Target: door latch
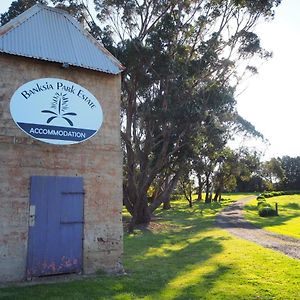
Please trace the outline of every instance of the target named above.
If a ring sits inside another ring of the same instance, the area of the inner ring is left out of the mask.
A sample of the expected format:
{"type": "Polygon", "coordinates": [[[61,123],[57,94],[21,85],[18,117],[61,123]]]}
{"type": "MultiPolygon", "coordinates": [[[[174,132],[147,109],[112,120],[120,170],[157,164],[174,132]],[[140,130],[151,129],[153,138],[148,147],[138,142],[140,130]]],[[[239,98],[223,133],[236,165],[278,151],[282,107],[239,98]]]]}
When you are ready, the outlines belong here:
{"type": "Polygon", "coordinates": [[[29,226],[32,227],[35,225],[35,220],[36,206],[34,205],[30,205],[29,212],[29,226]]]}

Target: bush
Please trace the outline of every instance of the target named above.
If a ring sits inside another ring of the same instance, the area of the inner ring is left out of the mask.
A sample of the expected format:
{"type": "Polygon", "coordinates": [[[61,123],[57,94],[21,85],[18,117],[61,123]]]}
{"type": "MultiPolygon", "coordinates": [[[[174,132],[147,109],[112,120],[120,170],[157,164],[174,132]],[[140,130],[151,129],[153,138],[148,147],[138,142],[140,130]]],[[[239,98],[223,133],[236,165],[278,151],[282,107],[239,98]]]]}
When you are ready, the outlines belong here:
{"type": "Polygon", "coordinates": [[[265,201],[263,201],[263,203],[262,201],[260,205],[264,207],[271,207],[271,205],[265,201]]]}
{"type": "Polygon", "coordinates": [[[267,198],[273,197],[272,193],[263,193],[263,195],[266,199],[267,198]]]}
{"type": "Polygon", "coordinates": [[[269,198],[279,196],[285,195],[289,195],[300,194],[300,192],[294,191],[274,191],[270,192],[264,192],[262,193],[256,198],[258,202],[258,206],[263,202],[265,201],[265,198],[269,198]]]}
{"type": "Polygon", "coordinates": [[[267,204],[263,204],[259,206],[258,210],[259,216],[264,217],[277,216],[276,210],[269,205],[271,204],[265,203],[267,204]]]}
{"type": "Polygon", "coordinates": [[[259,200],[257,203],[258,208],[261,204],[262,205],[268,204],[265,199],[261,199],[263,200],[259,200]]]}
{"type": "Polygon", "coordinates": [[[271,193],[274,195],[272,196],[279,196],[283,195],[283,192],[279,191],[275,191],[271,193]]]}

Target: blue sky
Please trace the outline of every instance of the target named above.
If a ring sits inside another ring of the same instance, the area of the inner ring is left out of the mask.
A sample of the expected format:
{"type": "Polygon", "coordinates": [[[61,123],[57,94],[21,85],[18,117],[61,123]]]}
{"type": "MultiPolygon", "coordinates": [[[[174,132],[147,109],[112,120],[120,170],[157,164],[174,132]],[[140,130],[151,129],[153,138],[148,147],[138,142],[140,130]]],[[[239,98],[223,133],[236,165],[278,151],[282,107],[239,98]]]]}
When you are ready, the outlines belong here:
{"type": "MultiPolygon", "coordinates": [[[[249,121],[269,140],[270,144],[268,147],[260,143],[252,142],[245,145],[253,146],[256,143],[261,151],[265,152],[265,160],[273,157],[286,155],[293,156],[300,156],[300,140],[299,136],[300,124],[300,78],[299,74],[300,66],[299,56],[300,50],[300,20],[299,16],[300,8],[300,0],[283,0],[281,5],[276,10],[275,19],[268,23],[263,23],[257,26],[257,32],[261,38],[262,46],[267,49],[273,51],[273,58],[259,67],[259,75],[252,77],[244,83],[245,91],[237,97],[237,107],[240,114],[249,121]]],[[[0,0],[0,13],[7,11],[12,0],[0,0]]]]}

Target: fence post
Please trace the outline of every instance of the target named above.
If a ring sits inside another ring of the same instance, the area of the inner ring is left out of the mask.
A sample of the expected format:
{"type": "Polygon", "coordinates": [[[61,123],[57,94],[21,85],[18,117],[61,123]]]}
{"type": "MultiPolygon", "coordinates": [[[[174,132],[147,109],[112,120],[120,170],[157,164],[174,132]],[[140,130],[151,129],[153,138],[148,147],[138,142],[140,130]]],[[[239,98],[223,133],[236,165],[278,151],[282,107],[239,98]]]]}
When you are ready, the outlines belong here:
{"type": "Polygon", "coordinates": [[[278,217],[278,203],[276,201],[275,206],[276,214],[278,217]]]}

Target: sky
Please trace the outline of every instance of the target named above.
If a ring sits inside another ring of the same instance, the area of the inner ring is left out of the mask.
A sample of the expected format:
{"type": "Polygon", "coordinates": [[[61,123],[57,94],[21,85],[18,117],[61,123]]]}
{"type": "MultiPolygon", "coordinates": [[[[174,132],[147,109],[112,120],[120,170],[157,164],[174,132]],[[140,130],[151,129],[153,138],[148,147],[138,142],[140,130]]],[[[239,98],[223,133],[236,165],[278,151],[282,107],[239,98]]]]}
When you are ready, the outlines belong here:
{"type": "MultiPolygon", "coordinates": [[[[268,61],[263,63],[259,68],[259,74],[251,78],[244,82],[243,91],[237,98],[237,108],[240,115],[254,125],[258,131],[262,133],[269,142],[269,145],[263,144],[256,141],[247,142],[243,145],[251,147],[257,146],[259,150],[263,152],[265,160],[274,157],[280,157],[284,155],[288,155],[293,157],[300,156],[300,78],[299,74],[300,68],[300,62],[299,58],[300,48],[300,20],[299,16],[300,6],[300,0],[282,0],[282,3],[276,8],[275,17],[271,22],[258,24],[256,31],[261,39],[261,43],[264,48],[273,52],[273,58],[268,61]]],[[[7,11],[12,0],[0,0],[0,13],[7,11]]]]}
{"type": "Polygon", "coordinates": [[[239,114],[249,121],[269,140],[270,144],[267,148],[264,145],[265,155],[265,159],[279,156],[288,155],[293,157],[300,156],[300,78],[299,74],[300,68],[300,62],[299,58],[300,48],[300,20],[299,16],[300,6],[300,0],[283,0],[275,12],[275,19],[268,23],[260,24],[257,28],[257,32],[261,39],[262,47],[273,52],[273,58],[261,65],[259,69],[259,74],[249,79],[246,83],[246,89],[237,99],[237,106],[239,114]]]}

